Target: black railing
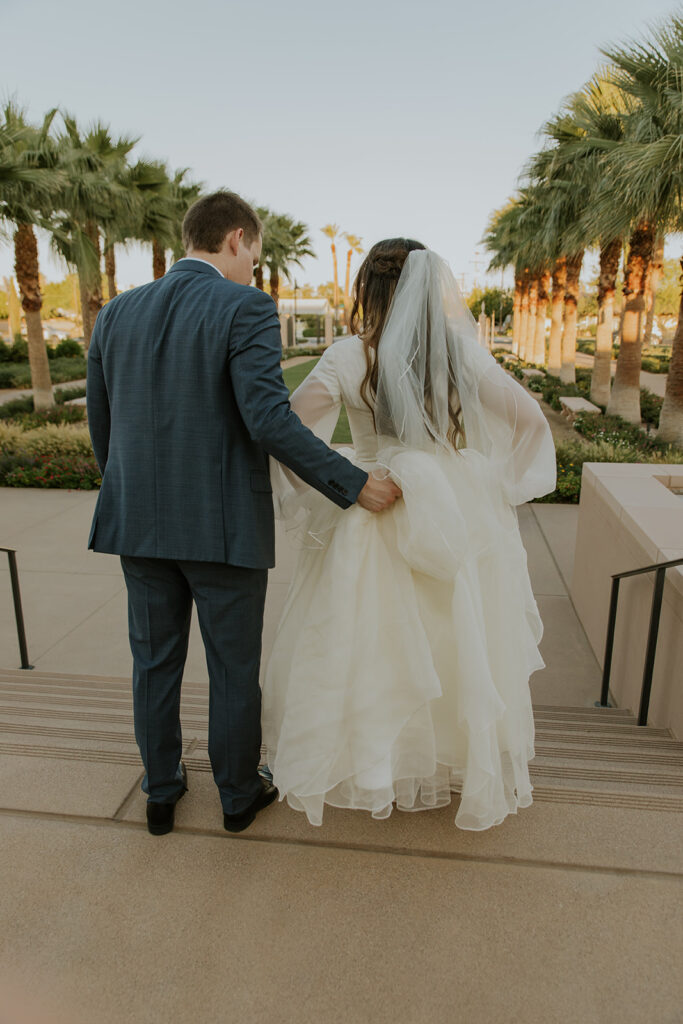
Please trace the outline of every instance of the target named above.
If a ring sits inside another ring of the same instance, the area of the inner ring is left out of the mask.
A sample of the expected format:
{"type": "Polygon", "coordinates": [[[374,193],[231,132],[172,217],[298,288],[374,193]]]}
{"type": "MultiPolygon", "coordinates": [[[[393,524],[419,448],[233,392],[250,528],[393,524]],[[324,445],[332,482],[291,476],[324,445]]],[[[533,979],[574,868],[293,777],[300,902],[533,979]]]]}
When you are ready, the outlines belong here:
{"type": "Polygon", "coordinates": [[[32,669],[33,667],[29,662],[23,614],[15,549],[0,547],[0,551],[6,552],[8,556],[10,577],[13,597],[18,641],[21,660],[21,669],[32,669]]]}
{"type": "Polygon", "coordinates": [[[609,706],[608,699],[616,621],[619,586],[622,579],[652,572],[656,573],[651,610],[638,720],[638,726],[647,725],[647,721],[656,651],[666,569],[683,564],[683,557],[669,561],[655,564],[638,569],[627,571],[613,575],[605,652],[600,706],[609,706]]]}

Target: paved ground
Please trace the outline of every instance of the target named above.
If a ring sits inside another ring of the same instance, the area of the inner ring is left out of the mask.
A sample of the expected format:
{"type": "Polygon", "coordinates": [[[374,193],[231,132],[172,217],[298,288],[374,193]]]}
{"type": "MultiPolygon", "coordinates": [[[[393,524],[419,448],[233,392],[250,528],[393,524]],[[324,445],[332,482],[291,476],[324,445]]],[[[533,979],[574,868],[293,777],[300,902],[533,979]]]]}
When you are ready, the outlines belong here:
{"type": "MultiPolygon", "coordinates": [[[[279,1024],[480,1024],[673,1024],[681,1019],[676,938],[680,933],[680,850],[670,816],[644,809],[536,800],[532,807],[483,834],[454,829],[452,808],[375,822],[363,813],[331,811],[317,831],[284,805],[272,806],[240,837],[223,833],[215,789],[193,739],[189,745],[190,791],[179,806],[175,834],[157,840],[145,832],[140,767],[131,732],[128,684],[116,678],[130,675],[123,583],[116,559],[84,551],[95,494],[4,489],[0,491],[0,543],[18,548],[31,656],[37,670],[5,685],[23,693],[24,715],[7,719],[12,730],[0,749],[0,822],[3,884],[0,888],[0,994],[4,1023],[180,1024],[273,1021],[279,1024]],[[37,675],[51,672],[109,676],[96,683],[37,675]],[[50,748],[39,729],[51,707],[50,748]]],[[[576,507],[524,506],[519,513],[533,584],[547,628],[542,647],[549,668],[532,679],[534,699],[544,704],[592,703],[598,695],[599,671],[567,594],[576,526],[576,507]]],[[[277,569],[271,574],[265,628],[267,654],[293,565],[293,552],[279,536],[277,569]]],[[[183,716],[193,723],[206,699],[204,658],[194,629],[188,662],[183,716]]],[[[18,665],[5,567],[0,573],[0,669],[18,665]]]]}

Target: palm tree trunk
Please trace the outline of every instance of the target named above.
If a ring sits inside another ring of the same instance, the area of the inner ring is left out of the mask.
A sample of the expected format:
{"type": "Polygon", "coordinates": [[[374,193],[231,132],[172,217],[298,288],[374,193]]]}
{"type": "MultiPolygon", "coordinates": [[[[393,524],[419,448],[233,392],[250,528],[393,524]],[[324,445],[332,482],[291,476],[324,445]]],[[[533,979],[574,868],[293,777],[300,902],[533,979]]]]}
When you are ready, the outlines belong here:
{"type": "Polygon", "coordinates": [[[536,366],[544,366],[546,362],[546,349],[545,340],[547,307],[549,296],[548,291],[551,276],[549,272],[544,270],[538,280],[538,293],[532,361],[536,366]]]}
{"type": "Polygon", "coordinates": [[[156,239],[152,239],[153,268],[153,276],[154,280],[157,280],[164,276],[166,272],[166,262],[165,251],[156,239]]]}
{"type": "Polygon", "coordinates": [[[553,377],[559,377],[562,366],[562,324],[564,317],[564,294],[567,289],[567,259],[562,255],[553,268],[553,292],[550,304],[550,339],[548,343],[548,373],[552,373],[553,377]]]}
{"type": "Polygon", "coordinates": [[[521,332],[521,306],[523,286],[521,277],[515,276],[515,285],[513,305],[512,342],[512,350],[513,354],[517,355],[519,351],[519,344],[521,332]]]}
{"type": "Polygon", "coordinates": [[[594,364],[591,379],[591,401],[600,406],[607,406],[610,398],[611,376],[612,344],[614,325],[614,305],[617,277],[622,249],[621,239],[616,239],[601,246],[600,255],[600,268],[598,288],[598,320],[594,364]]]}
{"type": "Polygon", "coordinates": [[[263,265],[259,264],[255,267],[254,274],[254,279],[255,285],[259,290],[264,291],[264,284],[263,265]]]}
{"type": "Polygon", "coordinates": [[[560,372],[560,378],[563,383],[575,383],[576,379],[575,368],[580,274],[584,255],[582,251],[568,257],[566,267],[566,287],[564,299],[564,317],[561,347],[562,355],[562,362],[560,372]]]}
{"type": "Polygon", "coordinates": [[[101,255],[99,230],[95,221],[87,221],[85,230],[92,244],[96,255],[96,268],[84,276],[80,274],[81,282],[81,294],[84,340],[85,352],[88,350],[95,320],[103,304],[100,264],[101,255]]]}
{"type": "Polygon", "coordinates": [[[339,299],[338,274],[337,255],[335,243],[331,241],[331,246],[333,262],[334,286],[334,290],[333,294],[334,298],[334,321],[336,324],[337,318],[337,312],[339,299]]]}
{"type": "Polygon", "coordinates": [[[92,333],[93,323],[90,311],[88,290],[83,273],[79,271],[78,276],[83,337],[86,351],[89,345],[90,338],[92,333]]]}
{"type": "Polygon", "coordinates": [[[270,294],[277,308],[279,304],[279,290],[280,278],[278,269],[270,266],[270,294]]]}
{"type": "Polygon", "coordinates": [[[525,360],[529,362],[533,361],[534,351],[534,346],[538,300],[539,285],[537,277],[533,277],[530,281],[529,288],[529,316],[527,326],[527,334],[525,348],[525,360]]]}
{"type": "Polygon", "coordinates": [[[349,248],[347,253],[346,270],[343,302],[344,308],[344,318],[347,329],[349,326],[351,308],[350,295],[350,273],[353,250],[349,248]]]}
{"type": "Polygon", "coordinates": [[[645,295],[652,263],[654,242],[654,229],[649,223],[641,223],[631,235],[624,284],[624,307],[620,345],[616,373],[607,412],[612,415],[618,415],[634,423],[640,423],[641,327],[645,311],[645,295]]]}
{"type": "Polygon", "coordinates": [[[117,295],[116,278],[116,262],[114,245],[113,244],[106,248],[104,253],[105,269],[107,280],[108,299],[110,300],[117,295]]]}
{"type": "Polygon", "coordinates": [[[4,288],[8,297],[8,319],[9,343],[12,344],[21,333],[21,304],[15,288],[14,279],[12,277],[3,279],[4,288]]]}
{"type": "Polygon", "coordinates": [[[29,224],[19,224],[14,235],[15,257],[15,270],[26,321],[28,350],[35,411],[50,409],[54,404],[49,364],[42,326],[41,315],[42,296],[40,290],[40,282],[37,241],[33,227],[29,224]]]}
{"type": "MultiPolygon", "coordinates": [[[[672,351],[664,400],[661,411],[657,436],[659,440],[670,442],[683,448],[683,291],[682,289],[679,305],[678,322],[672,345],[672,351]]],[[[683,258],[680,263],[683,273],[683,258]]]]}
{"type": "Polygon", "coordinates": [[[522,291],[520,311],[520,333],[518,349],[519,359],[526,360],[526,349],[529,321],[529,287],[530,283],[529,276],[529,272],[525,269],[522,280],[522,291]]]}
{"type": "Polygon", "coordinates": [[[646,317],[643,335],[643,348],[646,349],[651,345],[654,322],[656,293],[663,274],[664,244],[664,237],[660,235],[656,240],[649,283],[646,298],[646,317]]]}

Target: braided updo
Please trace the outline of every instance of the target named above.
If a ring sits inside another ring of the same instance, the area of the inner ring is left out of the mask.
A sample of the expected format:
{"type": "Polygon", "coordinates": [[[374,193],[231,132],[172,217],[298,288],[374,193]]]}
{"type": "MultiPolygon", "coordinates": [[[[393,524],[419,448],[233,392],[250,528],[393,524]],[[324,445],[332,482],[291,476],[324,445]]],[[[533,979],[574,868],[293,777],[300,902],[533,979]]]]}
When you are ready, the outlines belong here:
{"type": "Polygon", "coordinates": [[[378,376],[378,360],[375,356],[398,281],[409,252],[416,250],[424,250],[425,246],[417,241],[405,238],[393,238],[378,242],[370,250],[359,270],[353,288],[353,304],[349,321],[349,328],[352,334],[356,334],[364,341],[367,369],[361,389],[361,395],[368,406],[373,409],[372,399],[376,396],[378,376]]]}

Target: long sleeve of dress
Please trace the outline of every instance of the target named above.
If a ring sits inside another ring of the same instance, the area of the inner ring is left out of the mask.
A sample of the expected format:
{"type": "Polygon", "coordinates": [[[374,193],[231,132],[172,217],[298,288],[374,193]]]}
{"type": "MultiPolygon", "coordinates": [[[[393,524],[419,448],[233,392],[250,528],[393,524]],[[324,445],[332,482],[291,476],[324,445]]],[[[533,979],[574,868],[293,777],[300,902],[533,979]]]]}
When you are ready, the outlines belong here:
{"type": "MultiPolygon", "coordinates": [[[[342,401],[332,347],[325,352],[316,366],[294,392],[290,399],[291,408],[305,426],[326,444],[330,444],[340,413],[342,401]]],[[[291,470],[271,457],[270,469],[275,505],[276,517],[284,519],[292,519],[301,508],[305,508],[313,495],[312,489],[291,470]]]]}
{"type": "Polygon", "coordinates": [[[483,420],[488,437],[477,439],[496,467],[506,500],[512,505],[518,505],[552,491],[556,485],[556,460],[554,442],[549,425],[537,401],[513,378],[496,364],[489,368],[479,379],[478,396],[485,414],[483,420]]]}

